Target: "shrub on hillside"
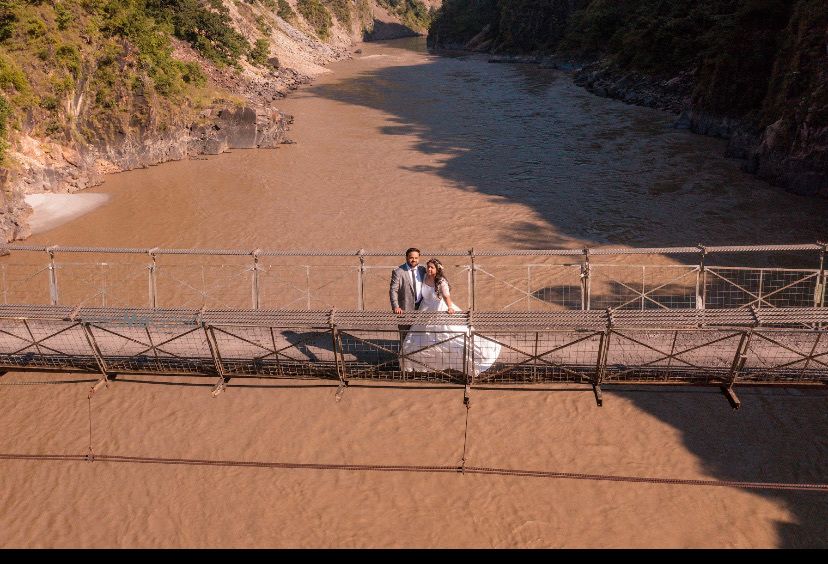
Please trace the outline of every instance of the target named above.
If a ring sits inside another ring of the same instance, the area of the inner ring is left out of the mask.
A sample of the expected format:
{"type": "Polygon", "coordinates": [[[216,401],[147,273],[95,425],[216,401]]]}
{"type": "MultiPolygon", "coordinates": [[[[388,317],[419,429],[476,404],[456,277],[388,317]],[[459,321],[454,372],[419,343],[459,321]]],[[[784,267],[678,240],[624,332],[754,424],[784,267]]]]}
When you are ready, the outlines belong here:
{"type": "Polygon", "coordinates": [[[290,5],[286,0],[277,0],[277,15],[283,19],[289,22],[295,20],[296,14],[290,5]]]}
{"type": "MultiPolygon", "coordinates": [[[[148,11],[160,19],[170,23],[176,36],[187,41],[204,56],[218,64],[237,65],[239,59],[250,51],[250,45],[244,37],[228,24],[229,11],[220,0],[210,0],[205,4],[196,0],[145,0],[148,11]]],[[[136,3],[141,0],[131,0],[136,3]]]]}
{"type": "MultiPolygon", "coordinates": [[[[427,30],[431,23],[434,13],[420,0],[377,0],[377,3],[397,15],[402,23],[413,29],[420,30],[427,30]]],[[[476,6],[472,9],[476,10],[476,6]]]]}
{"type": "Polygon", "coordinates": [[[9,120],[12,114],[12,108],[11,106],[4,96],[0,95],[0,164],[4,163],[6,151],[9,143],[6,141],[9,120]]]}
{"type": "Polygon", "coordinates": [[[347,27],[350,27],[352,19],[351,20],[350,4],[349,0],[325,0],[325,3],[336,18],[341,24],[347,27]]]}
{"type": "Polygon", "coordinates": [[[269,41],[263,38],[259,38],[250,52],[248,58],[253,65],[263,66],[267,63],[269,51],[269,41]]]}
{"type": "Polygon", "coordinates": [[[323,40],[328,39],[332,23],[332,19],[330,14],[320,0],[298,0],[297,9],[302,16],[314,30],[319,38],[323,40]]]}

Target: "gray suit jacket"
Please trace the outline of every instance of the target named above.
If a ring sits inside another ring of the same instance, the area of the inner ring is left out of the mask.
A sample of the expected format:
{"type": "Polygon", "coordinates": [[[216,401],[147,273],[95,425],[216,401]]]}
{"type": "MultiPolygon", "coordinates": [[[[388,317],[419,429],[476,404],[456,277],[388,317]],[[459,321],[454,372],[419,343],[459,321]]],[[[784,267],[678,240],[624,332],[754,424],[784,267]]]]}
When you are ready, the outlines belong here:
{"type": "MultiPolygon", "coordinates": [[[[390,301],[392,310],[399,307],[406,311],[411,311],[415,310],[415,289],[411,280],[410,268],[407,263],[395,268],[392,272],[390,287],[390,301]]],[[[423,281],[426,274],[426,268],[420,264],[417,268],[418,280],[423,281]]]]}

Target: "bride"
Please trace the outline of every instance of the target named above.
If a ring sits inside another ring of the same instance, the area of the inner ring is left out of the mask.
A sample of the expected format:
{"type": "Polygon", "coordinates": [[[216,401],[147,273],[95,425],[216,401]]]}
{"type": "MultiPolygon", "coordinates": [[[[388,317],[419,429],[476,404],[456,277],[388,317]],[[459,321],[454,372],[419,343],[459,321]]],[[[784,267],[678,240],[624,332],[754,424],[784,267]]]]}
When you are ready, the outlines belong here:
{"type": "MultiPolygon", "coordinates": [[[[408,331],[402,346],[402,353],[407,356],[400,361],[405,372],[427,372],[451,369],[462,372],[465,366],[471,367],[475,376],[490,368],[497,359],[501,348],[499,344],[477,336],[473,340],[473,346],[465,350],[464,344],[470,331],[466,324],[458,325],[413,325],[408,331]],[[464,359],[464,351],[468,354],[468,359],[464,359]]],[[[452,301],[448,282],[444,274],[443,266],[438,259],[433,258],[427,262],[426,276],[422,288],[422,300],[418,311],[437,311],[452,314],[460,309],[452,301]]]]}

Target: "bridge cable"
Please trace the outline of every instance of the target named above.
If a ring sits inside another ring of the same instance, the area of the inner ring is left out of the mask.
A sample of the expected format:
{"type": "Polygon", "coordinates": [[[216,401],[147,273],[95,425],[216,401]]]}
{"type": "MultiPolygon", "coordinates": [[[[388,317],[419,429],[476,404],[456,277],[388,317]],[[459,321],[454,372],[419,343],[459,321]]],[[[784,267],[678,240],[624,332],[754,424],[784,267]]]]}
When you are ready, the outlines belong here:
{"type": "Polygon", "coordinates": [[[43,381],[16,381],[0,382],[0,386],[25,386],[44,385],[67,384],[88,383],[98,381],[95,379],[78,379],[74,380],[65,380],[43,381]]]}
{"type": "MultiPolygon", "coordinates": [[[[815,491],[828,493],[828,483],[787,483],[669,478],[577,473],[468,466],[464,468],[459,466],[372,465],[343,464],[293,463],[196,459],[145,457],[98,454],[94,456],[94,461],[149,464],[242,467],[285,469],[343,470],[354,471],[399,472],[428,473],[458,473],[563,479],[673,485],[724,487],[751,489],[815,491]]],[[[78,461],[89,461],[89,455],[25,454],[0,453],[0,460],[78,461]]]]}
{"type": "Polygon", "coordinates": [[[463,444],[463,454],[461,460],[461,473],[465,473],[466,465],[466,457],[470,410],[470,389],[467,385],[464,391],[464,398],[463,402],[466,409],[465,416],[465,424],[463,444]]]}
{"type": "Polygon", "coordinates": [[[89,430],[89,436],[88,453],[85,459],[89,461],[94,461],[95,458],[92,445],[93,443],[93,432],[92,409],[92,396],[91,392],[88,396],[88,408],[89,430]]]}

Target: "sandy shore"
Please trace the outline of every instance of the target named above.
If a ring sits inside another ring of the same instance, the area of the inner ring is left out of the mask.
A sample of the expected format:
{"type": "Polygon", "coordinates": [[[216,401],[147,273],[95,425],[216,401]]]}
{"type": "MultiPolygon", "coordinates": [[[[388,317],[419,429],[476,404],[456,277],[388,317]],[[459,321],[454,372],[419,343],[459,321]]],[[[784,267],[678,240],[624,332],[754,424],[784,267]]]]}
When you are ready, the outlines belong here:
{"type": "Polygon", "coordinates": [[[107,194],[83,192],[85,193],[69,194],[39,193],[26,196],[26,202],[31,205],[34,211],[29,221],[33,235],[41,233],[62,225],[87,213],[105,204],[110,199],[107,194]]]}

